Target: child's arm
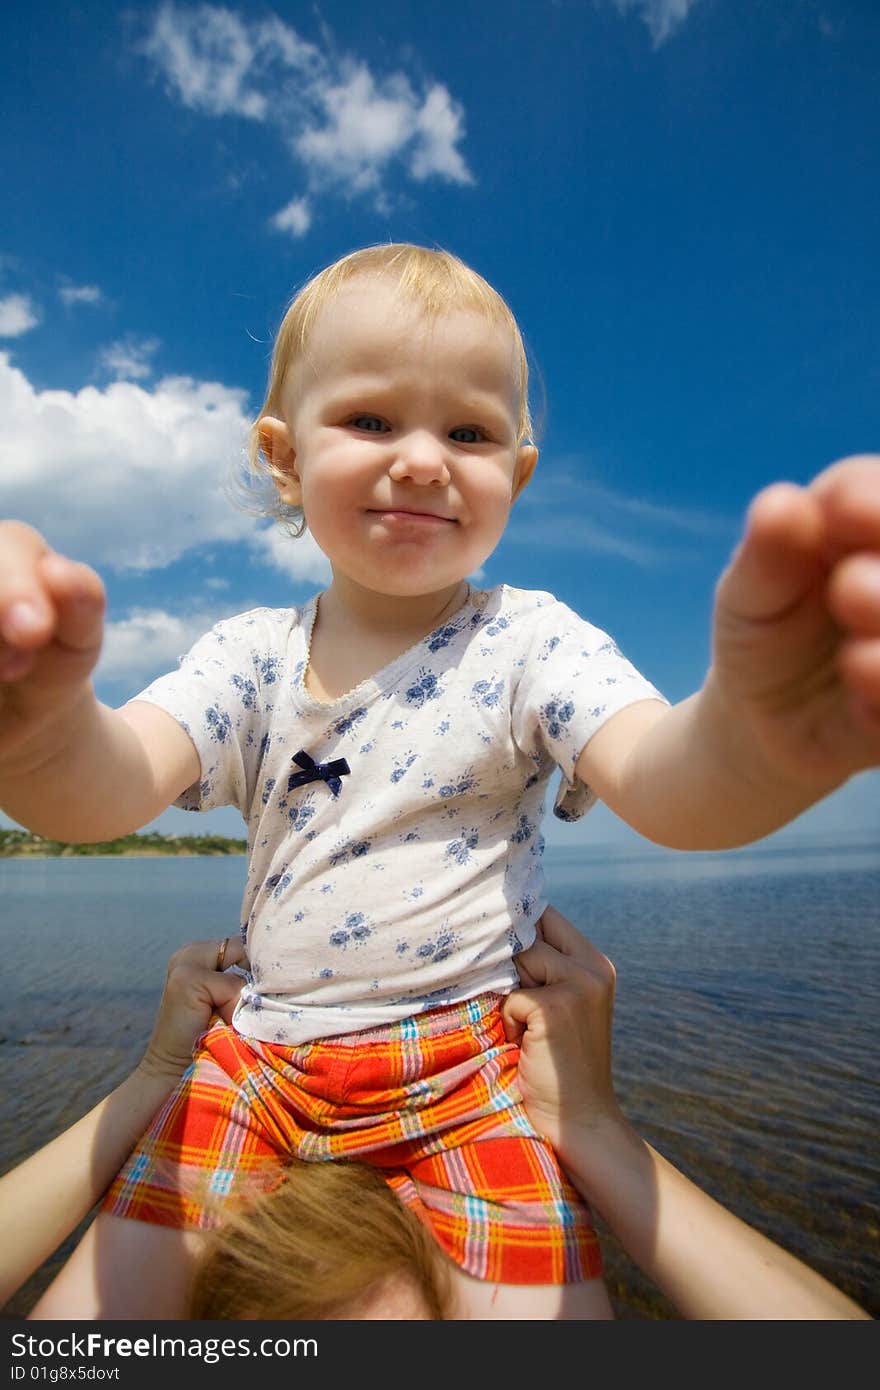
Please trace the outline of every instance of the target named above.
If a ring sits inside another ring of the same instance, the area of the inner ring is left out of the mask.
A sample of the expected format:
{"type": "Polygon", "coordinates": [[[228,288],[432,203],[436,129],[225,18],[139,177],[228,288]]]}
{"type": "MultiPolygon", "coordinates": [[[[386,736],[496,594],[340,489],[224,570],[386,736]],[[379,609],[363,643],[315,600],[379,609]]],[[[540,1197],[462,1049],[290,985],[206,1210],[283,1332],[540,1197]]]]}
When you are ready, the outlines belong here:
{"type": "Polygon", "coordinates": [[[858,772],[880,764],[880,455],[838,462],[805,488],[781,483],[759,495],[751,507],[744,539],[717,587],[712,665],[702,690],[670,710],[653,701],[634,705],[613,716],[591,739],[578,758],[577,772],[619,816],[648,838],[678,849],[724,848],[761,838],[795,817],[858,772]]]}
{"type": "Polygon", "coordinates": [[[543,938],[516,959],[525,988],[507,997],[503,1009],[509,1039],[521,1043],[519,1077],[525,1108],[534,1126],[550,1140],[576,1186],[605,1220],[631,1258],[688,1319],[868,1319],[867,1313],[813,1270],[734,1216],[681,1174],[636,1134],[620,1110],[613,1090],[611,1060],[614,971],[611,963],[556,911],[548,907],[540,922],[543,938]]]}
{"type": "Polygon", "coordinates": [[[117,712],[97,702],[90,677],[99,655],[103,631],[104,591],[96,572],[53,552],[37,532],[17,522],[0,523],[0,808],[35,833],[60,840],[94,842],[126,834],[153,819],[200,776],[200,762],[193,743],[175,720],[158,708],[137,702],[117,712]]]}
{"type": "MultiPolygon", "coordinates": [[[[0,1219],[5,1237],[0,1252],[0,1306],[50,1255],[98,1201],[160,1105],[190,1062],[194,1040],[208,1025],[214,1010],[228,1016],[242,985],[242,976],[214,971],[218,945],[215,941],[193,943],[176,952],[169,963],[164,991],[150,1042],[138,1067],[116,1089],[73,1126],[0,1179],[0,1219]]],[[[238,937],[229,938],[225,959],[228,966],[244,961],[244,950],[238,937]]]]}

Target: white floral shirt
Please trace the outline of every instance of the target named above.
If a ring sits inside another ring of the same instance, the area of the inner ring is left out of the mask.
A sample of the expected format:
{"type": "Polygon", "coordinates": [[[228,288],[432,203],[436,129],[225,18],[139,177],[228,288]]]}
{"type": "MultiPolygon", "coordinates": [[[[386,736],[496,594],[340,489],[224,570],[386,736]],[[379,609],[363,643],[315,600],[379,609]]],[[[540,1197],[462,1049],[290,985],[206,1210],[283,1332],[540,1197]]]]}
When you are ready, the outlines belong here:
{"type": "Polygon", "coordinates": [[[351,692],[330,703],[317,702],[303,683],[317,599],[293,609],[257,609],[219,623],[184,656],[177,671],[157,679],[138,697],[161,706],[186,729],[201,756],[201,778],[176,803],[197,811],[234,804],[248,823],[249,860],[241,924],[252,971],[233,1022],[244,1036],[288,1045],[377,1026],[487,991],[507,992],[518,984],[512,956],[535,940],[535,923],[545,906],[541,826],[548,781],[557,768],[563,772],[554,812],[566,821],[580,817],[596,798],[574,773],[578,755],[604,721],[633,701],[664,698],[626,661],[609,637],[549,594],[503,587],[472,591],[453,618],[351,692]]]}

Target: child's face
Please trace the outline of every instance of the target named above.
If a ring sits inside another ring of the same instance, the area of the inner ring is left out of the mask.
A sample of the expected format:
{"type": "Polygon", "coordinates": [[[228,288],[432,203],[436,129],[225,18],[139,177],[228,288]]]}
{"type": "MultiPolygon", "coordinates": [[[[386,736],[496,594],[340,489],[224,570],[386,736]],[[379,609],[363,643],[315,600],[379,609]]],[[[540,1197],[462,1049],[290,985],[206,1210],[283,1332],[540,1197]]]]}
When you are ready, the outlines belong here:
{"type": "Polygon", "coordinates": [[[532,446],[517,446],[518,399],[514,345],[509,330],[470,312],[457,311],[431,320],[400,299],[392,282],[359,279],[347,285],[321,315],[312,332],[307,353],[285,382],[285,422],[267,419],[260,423],[264,449],[287,476],[279,490],[283,500],[303,508],[309,529],[339,575],[384,595],[414,596],[441,592],[477,569],[499,543],[513,500],[531,476],[538,453],[532,446]]]}

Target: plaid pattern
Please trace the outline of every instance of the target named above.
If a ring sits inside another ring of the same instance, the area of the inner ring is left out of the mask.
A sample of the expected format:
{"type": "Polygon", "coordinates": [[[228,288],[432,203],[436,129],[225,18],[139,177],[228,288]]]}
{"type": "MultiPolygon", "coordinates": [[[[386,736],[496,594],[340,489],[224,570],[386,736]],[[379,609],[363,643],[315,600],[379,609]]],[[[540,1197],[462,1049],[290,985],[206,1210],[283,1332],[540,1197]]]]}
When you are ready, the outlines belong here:
{"type": "Polygon", "coordinates": [[[486,995],[386,1026],[289,1048],[245,1039],[218,1019],[200,1041],[192,1065],[105,1196],[104,1211],[170,1226],[207,1227],[218,1222],[217,1200],[276,1182],[280,1165],[290,1156],[311,1161],[362,1159],[379,1168],[396,1194],[428,1224],[439,1244],[462,1269],[477,1278],[513,1284],[563,1284],[599,1276],[602,1260],[588,1209],[562,1173],[551,1149],[532,1127],[520,1102],[516,1073],[519,1050],[506,1040],[496,995],[486,995]]]}

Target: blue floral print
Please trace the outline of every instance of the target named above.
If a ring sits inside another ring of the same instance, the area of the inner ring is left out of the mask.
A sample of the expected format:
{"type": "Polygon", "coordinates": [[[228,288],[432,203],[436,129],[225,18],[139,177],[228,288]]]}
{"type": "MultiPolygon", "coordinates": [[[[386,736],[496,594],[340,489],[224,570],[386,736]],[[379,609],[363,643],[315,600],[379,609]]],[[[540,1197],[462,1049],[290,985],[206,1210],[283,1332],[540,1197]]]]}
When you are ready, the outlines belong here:
{"type": "Polygon", "coordinates": [[[471,861],[471,851],[477,848],[480,838],[479,833],[476,828],[462,829],[457,838],[446,845],[446,858],[454,860],[457,864],[465,864],[471,861]]]}
{"type": "Polygon", "coordinates": [[[342,925],[331,932],[329,938],[330,945],[337,948],[346,949],[350,946],[357,947],[363,944],[372,934],[374,929],[368,922],[363,912],[349,913],[342,925]]]}
{"type": "Polygon", "coordinates": [[[395,759],[396,765],[389,776],[392,783],[397,783],[404,777],[411,766],[415,763],[418,755],[412,751],[408,751],[402,760],[395,759]]]}
{"type": "Polygon", "coordinates": [[[419,708],[427,701],[440,698],[442,690],[436,674],[423,668],[418,674],[418,681],[406,690],[405,697],[409,704],[419,708]]]}
{"type": "Polygon", "coordinates": [[[544,705],[539,713],[550,738],[559,740],[564,736],[565,728],[576,712],[575,704],[570,700],[563,702],[559,697],[544,705]]]}
{"type": "Polygon", "coordinates": [[[516,829],[510,836],[511,843],[518,844],[523,843],[531,838],[534,832],[535,827],[530,823],[527,816],[523,814],[519,816],[516,829]]]}
{"type": "Polygon", "coordinates": [[[474,684],[472,688],[472,695],[477,703],[487,707],[496,707],[500,702],[504,691],[505,681],[501,679],[494,683],[489,680],[483,679],[474,684]]]}
{"type": "Polygon", "coordinates": [[[278,678],[281,665],[280,657],[269,655],[258,657],[257,666],[258,675],[262,684],[267,686],[275,683],[278,678]]]}
{"type": "Polygon", "coordinates": [[[480,784],[480,780],[474,774],[474,768],[469,768],[452,783],[448,783],[438,788],[438,795],[445,799],[464,794],[477,788],[480,784]]]}
{"type": "Polygon", "coordinates": [[[459,629],[454,625],[448,625],[436,631],[427,643],[429,651],[434,652],[448,646],[459,629]]]}
{"type": "Polygon", "coordinates": [[[211,739],[218,742],[225,742],[232,729],[232,722],[229,714],[214,707],[205,710],[205,725],[211,739]]]}
{"type": "Polygon", "coordinates": [[[316,812],[317,808],[310,799],[297,806],[288,807],[288,820],[291,828],[298,832],[304,830],[316,812]]]}
{"type": "Polygon", "coordinates": [[[370,844],[369,840],[355,840],[346,842],[330,853],[329,860],[330,867],[337,867],[354,859],[360,859],[369,852],[370,844]]]}
{"type": "Polygon", "coordinates": [[[238,692],[243,709],[252,710],[256,707],[257,689],[253,680],[246,677],[239,673],[235,673],[231,678],[231,684],[238,692]]]}
{"type": "Polygon", "coordinates": [[[342,735],[347,733],[366,717],[368,711],[363,707],[359,707],[346,716],[336,721],[332,727],[333,732],[338,735],[342,735]]]}

